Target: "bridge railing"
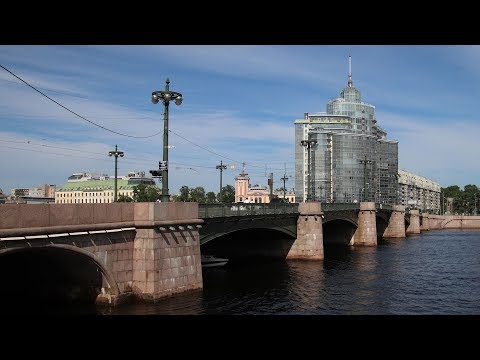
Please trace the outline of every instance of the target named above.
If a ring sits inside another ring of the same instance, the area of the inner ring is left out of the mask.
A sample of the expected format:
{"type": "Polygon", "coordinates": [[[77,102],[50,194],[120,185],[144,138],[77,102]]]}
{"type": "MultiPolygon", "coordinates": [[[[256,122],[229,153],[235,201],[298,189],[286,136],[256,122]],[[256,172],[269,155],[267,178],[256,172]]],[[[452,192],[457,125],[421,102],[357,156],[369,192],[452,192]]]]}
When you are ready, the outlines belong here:
{"type": "Polygon", "coordinates": [[[229,217],[234,216],[264,215],[271,214],[294,214],[298,213],[298,203],[284,204],[277,203],[273,204],[268,203],[242,204],[234,203],[232,204],[199,204],[198,206],[199,218],[229,217]]]}
{"type": "Polygon", "coordinates": [[[359,203],[321,203],[322,212],[323,211],[332,211],[351,210],[357,210],[361,207],[359,203]]]}

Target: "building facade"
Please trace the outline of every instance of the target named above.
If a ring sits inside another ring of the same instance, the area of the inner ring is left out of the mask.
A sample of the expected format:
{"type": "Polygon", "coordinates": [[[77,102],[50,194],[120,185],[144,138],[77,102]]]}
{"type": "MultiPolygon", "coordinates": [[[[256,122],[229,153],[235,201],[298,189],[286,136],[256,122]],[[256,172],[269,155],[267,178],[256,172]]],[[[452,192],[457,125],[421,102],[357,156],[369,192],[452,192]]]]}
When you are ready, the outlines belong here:
{"type": "Polygon", "coordinates": [[[295,120],[295,191],[297,202],[303,202],[310,200],[331,203],[347,203],[365,201],[392,204],[397,203],[398,175],[398,141],[388,140],[386,131],[379,126],[375,114],[375,107],[362,101],[361,92],[353,86],[350,58],[348,82],[346,87],[341,91],[340,96],[328,102],[326,106],[326,113],[305,113],[304,118],[295,120]]]}
{"type": "Polygon", "coordinates": [[[38,187],[30,188],[15,188],[11,189],[10,194],[10,200],[16,202],[26,198],[34,199],[31,201],[35,201],[35,199],[43,199],[46,201],[53,200],[55,196],[56,185],[48,184],[43,184],[38,187]]]}
{"type": "Polygon", "coordinates": [[[399,170],[399,203],[409,208],[419,209],[424,212],[440,213],[441,205],[441,188],[438,183],[426,178],[403,170],[399,170]]]}
{"type": "MultiPolygon", "coordinates": [[[[65,204],[66,203],[110,203],[114,202],[114,194],[115,180],[114,176],[103,175],[99,176],[88,173],[75,173],[68,178],[67,183],[57,190],[55,194],[55,203],[65,204]]],[[[133,191],[135,186],[141,184],[151,185],[155,186],[155,179],[144,177],[144,172],[135,173],[131,172],[126,176],[117,176],[117,196],[120,197],[122,195],[133,198],[133,191]]]]}
{"type": "MultiPolygon", "coordinates": [[[[256,203],[270,203],[270,191],[269,187],[261,186],[250,186],[250,179],[247,173],[245,173],[245,169],[243,169],[241,174],[235,177],[235,202],[256,203]]],[[[273,191],[273,197],[283,198],[284,197],[291,203],[295,203],[296,201],[295,193],[292,191],[285,191],[285,195],[283,191],[273,191]]]]}
{"type": "Polygon", "coordinates": [[[0,204],[4,204],[6,201],[7,197],[3,192],[1,188],[0,189],[0,204]]]}

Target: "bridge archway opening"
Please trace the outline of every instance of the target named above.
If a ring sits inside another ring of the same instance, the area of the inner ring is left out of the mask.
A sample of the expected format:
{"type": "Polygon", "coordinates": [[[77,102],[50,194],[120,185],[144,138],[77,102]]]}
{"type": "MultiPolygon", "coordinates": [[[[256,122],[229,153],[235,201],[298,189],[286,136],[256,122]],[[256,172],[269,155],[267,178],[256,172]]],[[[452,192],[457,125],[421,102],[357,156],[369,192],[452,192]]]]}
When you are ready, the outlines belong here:
{"type": "Polygon", "coordinates": [[[384,233],[387,228],[389,223],[388,219],[387,219],[382,216],[378,216],[377,214],[376,219],[376,226],[377,238],[377,242],[379,242],[384,241],[383,236],[384,233]]]}
{"type": "Polygon", "coordinates": [[[93,305],[101,291],[104,278],[102,267],[93,257],[87,255],[81,251],[75,251],[67,248],[51,246],[26,248],[7,249],[0,252],[0,277],[2,285],[0,289],[0,303],[16,307],[20,306],[26,309],[33,307],[46,307],[50,308],[77,305],[93,305]]]}
{"type": "Polygon", "coordinates": [[[323,223],[323,242],[325,247],[332,246],[347,245],[351,242],[357,228],[357,225],[350,221],[342,219],[335,219],[323,223]]]}
{"type": "Polygon", "coordinates": [[[229,259],[229,263],[251,261],[268,258],[273,259],[285,259],[295,240],[294,237],[278,230],[265,228],[253,228],[234,231],[218,237],[201,245],[201,251],[202,255],[212,255],[229,259]]]}

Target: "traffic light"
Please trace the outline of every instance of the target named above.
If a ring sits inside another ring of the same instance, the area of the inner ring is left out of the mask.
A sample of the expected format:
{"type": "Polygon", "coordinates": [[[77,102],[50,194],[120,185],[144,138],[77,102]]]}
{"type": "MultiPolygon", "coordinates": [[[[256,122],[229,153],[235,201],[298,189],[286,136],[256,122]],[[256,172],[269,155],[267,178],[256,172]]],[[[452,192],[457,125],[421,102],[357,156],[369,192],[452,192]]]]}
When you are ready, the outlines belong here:
{"type": "Polygon", "coordinates": [[[161,177],[162,175],[161,176],[161,171],[159,170],[150,170],[149,172],[151,173],[153,177],[161,177]]]}

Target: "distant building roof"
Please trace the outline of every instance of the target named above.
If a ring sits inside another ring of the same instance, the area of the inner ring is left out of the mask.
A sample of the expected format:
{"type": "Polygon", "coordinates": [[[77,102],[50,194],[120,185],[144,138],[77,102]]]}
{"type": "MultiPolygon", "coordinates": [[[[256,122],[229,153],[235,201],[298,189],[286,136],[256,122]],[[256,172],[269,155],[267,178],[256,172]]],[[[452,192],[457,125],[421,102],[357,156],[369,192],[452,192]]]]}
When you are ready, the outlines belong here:
{"type": "MultiPolygon", "coordinates": [[[[99,190],[105,190],[114,189],[114,179],[110,180],[95,180],[72,182],[68,182],[58,189],[57,188],[57,192],[68,191],[76,191],[99,190]]],[[[133,185],[129,185],[127,180],[117,180],[117,190],[124,189],[133,189],[133,185]]]]}

